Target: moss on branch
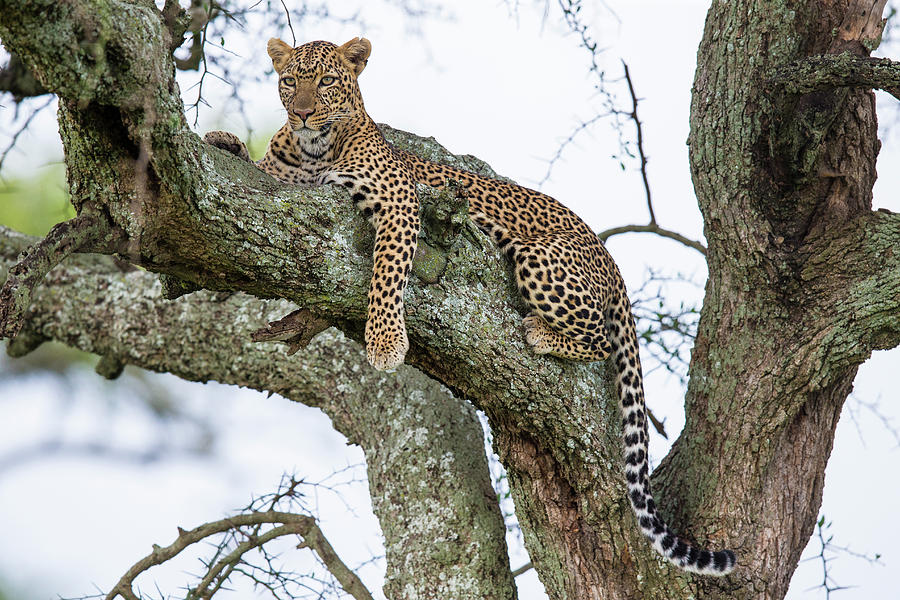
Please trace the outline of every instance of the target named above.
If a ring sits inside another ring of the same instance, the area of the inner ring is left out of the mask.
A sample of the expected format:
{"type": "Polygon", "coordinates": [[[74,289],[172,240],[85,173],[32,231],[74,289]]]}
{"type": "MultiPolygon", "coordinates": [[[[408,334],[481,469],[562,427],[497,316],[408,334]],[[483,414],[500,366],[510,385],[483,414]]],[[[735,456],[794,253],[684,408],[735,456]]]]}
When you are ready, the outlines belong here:
{"type": "Polygon", "coordinates": [[[783,90],[789,94],[806,94],[825,90],[849,87],[858,87],[884,90],[900,100],[900,63],[886,58],[877,58],[857,55],[849,52],[838,54],[813,56],[801,59],[779,68],[770,79],[770,84],[783,90]]]}
{"type": "MultiPolygon", "coordinates": [[[[107,256],[75,255],[56,268],[36,290],[26,328],[9,347],[19,355],[50,339],[102,355],[103,375],[114,374],[123,362],[154,371],[169,372],[191,381],[217,381],[275,393],[326,411],[337,430],[362,447],[366,455],[373,505],[385,535],[388,588],[425,597],[470,597],[512,600],[515,591],[506,555],[505,529],[488,476],[481,425],[471,406],[411,367],[401,366],[396,375],[377,372],[368,365],[362,348],[333,329],[320,334],[298,355],[288,356],[279,344],[252,342],[250,333],[296,308],[284,300],[261,300],[244,294],[218,295],[204,290],[172,301],[164,299],[156,276],[141,270],[122,271],[107,256]],[[459,557],[457,562],[436,561],[435,548],[444,556],[459,557]],[[435,519],[435,501],[444,513],[435,519]]],[[[0,227],[0,275],[14,264],[19,253],[37,240],[0,227]]]]}

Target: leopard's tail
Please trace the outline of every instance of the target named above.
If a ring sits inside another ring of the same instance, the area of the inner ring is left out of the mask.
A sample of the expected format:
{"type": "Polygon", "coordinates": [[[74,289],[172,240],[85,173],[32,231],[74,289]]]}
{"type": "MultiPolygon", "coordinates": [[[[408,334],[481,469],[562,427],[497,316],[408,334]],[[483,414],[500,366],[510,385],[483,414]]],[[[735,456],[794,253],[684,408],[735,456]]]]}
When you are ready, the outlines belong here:
{"type": "Polygon", "coordinates": [[[620,300],[607,310],[607,333],[613,349],[612,354],[617,370],[617,388],[620,400],[625,450],[625,469],[629,498],[642,532],[647,536],[658,553],[674,565],[684,570],[705,575],[722,576],[732,572],[736,563],[735,553],[730,550],[712,551],[698,548],[679,538],[659,516],[649,485],[647,420],[637,338],[630,303],[623,294],[620,300]]]}

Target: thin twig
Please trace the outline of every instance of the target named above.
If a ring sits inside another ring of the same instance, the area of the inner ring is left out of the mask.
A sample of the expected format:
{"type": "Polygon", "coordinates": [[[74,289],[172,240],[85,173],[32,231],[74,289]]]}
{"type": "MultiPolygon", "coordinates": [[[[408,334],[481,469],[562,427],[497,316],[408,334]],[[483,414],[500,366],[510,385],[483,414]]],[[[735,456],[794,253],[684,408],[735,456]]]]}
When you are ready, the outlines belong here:
{"type": "Polygon", "coordinates": [[[830,599],[832,592],[849,589],[856,586],[844,586],[837,583],[832,576],[830,570],[830,563],[834,560],[834,556],[828,557],[826,552],[843,553],[856,558],[862,559],[872,564],[884,565],[881,559],[881,555],[877,553],[873,556],[853,551],[846,547],[834,545],[832,541],[834,535],[825,536],[825,531],[831,527],[831,521],[827,522],[823,514],[816,524],[816,533],[820,546],[819,553],[800,562],[815,560],[820,561],[822,566],[822,583],[807,590],[824,589],[826,596],[826,600],[830,599]]]}
{"type": "Polygon", "coordinates": [[[653,233],[671,239],[696,250],[706,256],[706,247],[698,241],[686,237],[674,231],[669,230],[652,223],[645,225],[627,225],[608,229],[597,234],[600,239],[605,242],[612,236],[632,232],[646,232],[653,233]]]}
{"type": "Polygon", "coordinates": [[[10,142],[0,155],[0,172],[2,172],[2,166],[7,156],[14,147],[19,137],[28,127],[34,118],[47,107],[56,99],[56,95],[51,95],[47,100],[32,112],[17,131],[12,136],[10,142]]]}
{"type": "Polygon", "coordinates": [[[632,101],[632,110],[629,116],[635,122],[637,141],[637,145],[640,161],[640,170],[646,195],[647,205],[650,218],[650,224],[655,225],[656,221],[652,203],[651,192],[648,179],[647,170],[647,164],[648,160],[643,147],[643,141],[642,124],[638,116],[638,99],[635,92],[628,65],[624,60],[622,60],[627,84],[632,101]]]}
{"type": "Polygon", "coordinates": [[[574,141],[576,137],[600,120],[614,114],[612,111],[598,114],[591,118],[585,121],[581,121],[557,147],[554,155],[548,161],[547,169],[544,175],[536,184],[539,188],[545,184],[550,178],[553,170],[557,162],[561,159],[564,152],[574,141]]]}
{"type": "Polygon", "coordinates": [[[287,21],[287,24],[291,32],[292,36],[292,46],[296,46],[296,37],[291,21],[290,12],[287,6],[283,0],[280,1],[284,9],[287,21]]]}

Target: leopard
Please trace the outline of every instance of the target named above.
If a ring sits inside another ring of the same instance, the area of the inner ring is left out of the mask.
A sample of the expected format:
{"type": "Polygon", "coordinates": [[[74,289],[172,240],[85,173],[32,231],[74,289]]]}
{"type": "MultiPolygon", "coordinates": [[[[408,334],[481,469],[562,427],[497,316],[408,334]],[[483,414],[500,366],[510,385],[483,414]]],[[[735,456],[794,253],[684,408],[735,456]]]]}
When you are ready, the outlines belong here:
{"type": "MultiPolygon", "coordinates": [[[[659,555],[682,570],[703,575],[725,576],[736,567],[734,551],[700,549],[676,535],[660,516],[649,483],[647,414],[635,321],[622,275],[601,240],[576,213],[544,193],[423,158],[389,144],[366,110],[357,81],[371,54],[371,42],[357,37],[340,46],[327,41],[314,41],[294,47],[275,37],[267,42],[267,51],[278,79],[278,91],[288,119],[271,139],[264,157],[254,164],[283,183],[303,185],[333,185],[345,187],[354,203],[374,228],[373,270],[369,288],[364,337],[368,362],[377,369],[390,370],[402,363],[409,348],[404,319],[404,295],[420,228],[417,183],[438,188],[452,184],[466,196],[470,220],[495,242],[512,263],[516,285],[528,310],[522,321],[525,341],[538,354],[578,361],[601,361],[613,356],[624,443],[624,469],[629,501],[641,530],[659,555]]],[[[204,140],[250,161],[245,144],[229,132],[209,132],[204,140]]]]}

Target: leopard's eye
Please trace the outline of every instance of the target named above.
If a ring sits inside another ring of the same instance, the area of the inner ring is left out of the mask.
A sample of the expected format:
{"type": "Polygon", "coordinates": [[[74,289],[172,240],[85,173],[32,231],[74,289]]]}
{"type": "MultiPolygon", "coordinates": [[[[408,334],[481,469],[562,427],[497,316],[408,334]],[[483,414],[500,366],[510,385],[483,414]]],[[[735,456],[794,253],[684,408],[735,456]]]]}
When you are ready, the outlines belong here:
{"type": "Polygon", "coordinates": [[[288,86],[294,86],[296,82],[295,78],[294,77],[286,76],[281,79],[281,82],[288,86]]]}
{"type": "Polygon", "coordinates": [[[319,83],[320,86],[326,86],[330,85],[334,82],[336,78],[332,76],[325,76],[323,77],[322,77],[319,83]]]}

